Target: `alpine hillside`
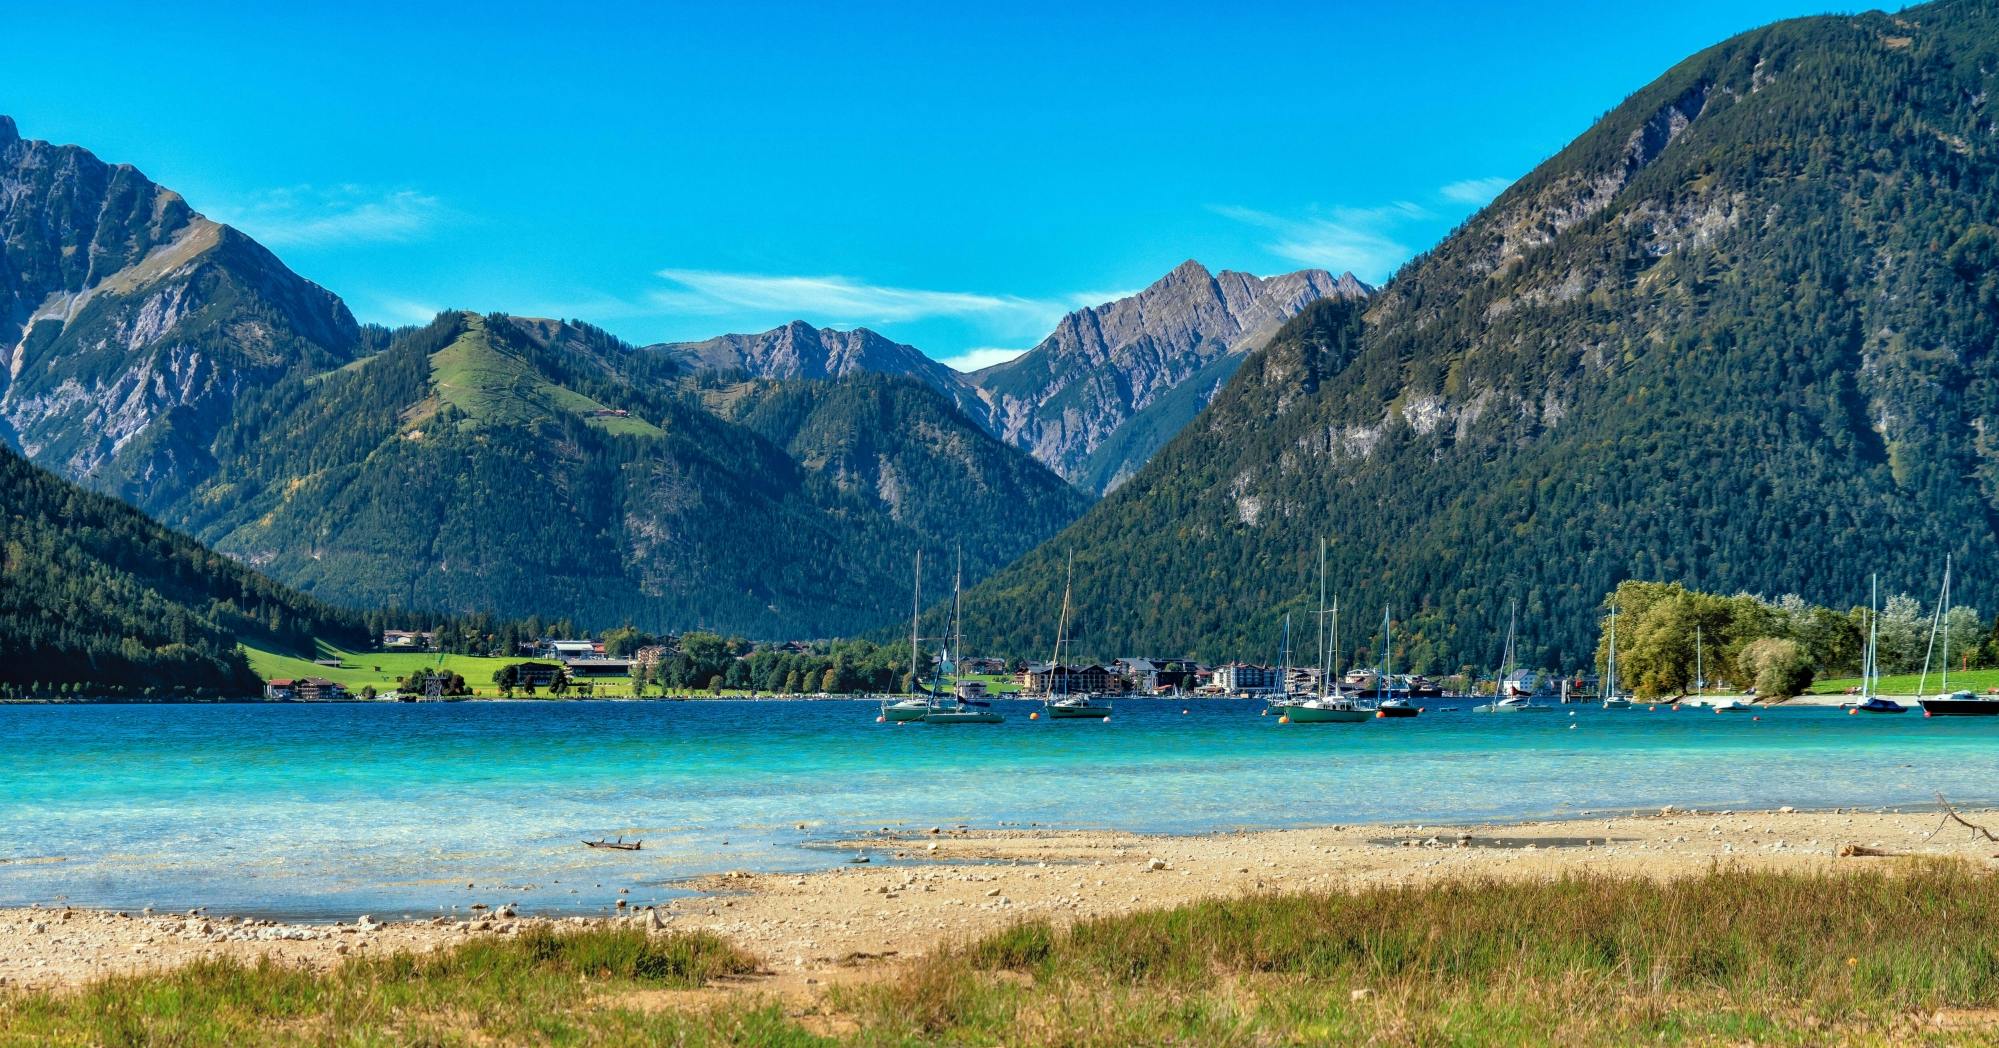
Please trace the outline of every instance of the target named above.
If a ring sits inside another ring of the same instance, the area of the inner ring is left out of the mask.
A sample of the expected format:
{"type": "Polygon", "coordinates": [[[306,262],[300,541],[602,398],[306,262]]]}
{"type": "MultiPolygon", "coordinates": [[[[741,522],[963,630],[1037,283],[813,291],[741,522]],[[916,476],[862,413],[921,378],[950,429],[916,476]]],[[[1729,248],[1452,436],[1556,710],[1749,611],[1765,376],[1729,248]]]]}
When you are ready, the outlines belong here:
{"type": "Polygon", "coordinates": [[[213,449],[219,466],[210,482],[160,512],[164,520],[316,596],[350,605],[539,614],[599,627],[631,622],[656,631],[704,626],[761,637],[832,636],[895,619],[906,608],[908,565],[919,547],[939,558],[962,546],[970,577],[983,577],[1076,517],[1086,500],[1029,458],[995,441],[930,389],[909,380],[862,375],[833,381],[774,383],[741,425],[711,410],[684,385],[679,363],[581,324],[454,312],[395,337],[384,350],[329,373],[293,377],[245,395],[213,449]]]}
{"type": "Polygon", "coordinates": [[[1316,301],[1243,365],[1210,407],[1144,468],[1065,533],[967,596],[968,632],[1018,653],[1045,649],[1070,552],[1093,653],[1274,654],[1282,614],[1309,630],[1318,537],[1329,538],[1332,586],[1343,600],[1342,650],[1375,651],[1384,607],[1393,615],[1400,668],[1494,667],[1516,600],[1524,663],[1576,669],[1592,657],[1603,596],[1623,578],[1682,581],[1703,591],[1789,593],[1841,607],[1864,602],[1870,571],[1895,589],[1928,590],[1955,553],[1960,600],[1990,603],[1999,565],[1999,354],[1999,3],[1945,0],[1899,13],[1795,19],[1744,34],[1689,58],[1632,96],[1368,299],[1316,301]]]}
{"type": "Polygon", "coordinates": [[[0,686],[9,694],[44,696],[256,695],[260,685],[237,645],[248,642],[276,650],[311,653],[314,638],[359,645],[364,637],[360,616],[335,610],[274,583],[234,561],[169,530],[117,500],[84,490],[0,447],[0,641],[9,657],[0,661],[0,686]]]}
{"type": "Polygon", "coordinates": [[[336,367],[361,351],[365,334],[336,296],[296,275],[249,237],[195,213],[180,196],[153,183],[131,166],[106,164],[82,148],[21,139],[13,119],[0,115],[0,439],[69,477],[149,505],[172,499],[212,467],[206,449],[236,394],[285,374],[336,367]]]}

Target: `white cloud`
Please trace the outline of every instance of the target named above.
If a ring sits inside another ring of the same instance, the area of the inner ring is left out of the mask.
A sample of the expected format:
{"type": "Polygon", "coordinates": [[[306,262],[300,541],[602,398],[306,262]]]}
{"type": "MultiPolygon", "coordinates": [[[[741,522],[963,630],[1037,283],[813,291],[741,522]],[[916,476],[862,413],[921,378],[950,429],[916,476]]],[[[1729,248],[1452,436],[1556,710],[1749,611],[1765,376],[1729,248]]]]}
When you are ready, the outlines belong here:
{"type": "Polygon", "coordinates": [[[968,349],[957,355],[942,358],[939,362],[955,370],[962,372],[969,372],[1012,360],[1023,354],[1027,350],[1012,348],[990,347],[978,347],[968,349]]]}
{"type": "Polygon", "coordinates": [[[375,296],[372,300],[374,308],[370,317],[392,325],[413,324],[427,324],[446,308],[423,302],[395,297],[375,296]]]}
{"type": "Polygon", "coordinates": [[[1347,269],[1370,283],[1380,283],[1413,254],[1413,250],[1392,232],[1399,224],[1433,217],[1427,210],[1413,203],[1404,201],[1372,208],[1337,207],[1322,213],[1294,219],[1239,206],[1219,206],[1213,209],[1224,216],[1269,230],[1275,238],[1264,245],[1267,251],[1295,262],[1339,272],[1347,269]]]}
{"type": "Polygon", "coordinates": [[[663,269],[657,275],[680,286],[674,289],[659,291],[649,296],[657,307],[688,312],[720,313],[747,310],[813,318],[816,322],[891,323],[938,317],[951,317],[1051,324],[1067,310],[1067,305],[1015,296],[903,288],[871,284],[844,276],[814,276],[737,273],[684,269],[663,269]]]}
{"type": "Polygon", "coordinates": [[[1457,203],[1482,206],[1494,198],[1512,183],[1511,179],[1499,177],[1490,177],[1454,182],[1441,187],[1439,193],[1444,199],[1457,203]]]}
{"type": "Polygon", "coordinates": [[[447,214],[439,199],[412,189],[375,190],[353,185],[322,187],[307,184],[264,192],[237,206],[226,206],[210,217],[240,228],[256,239],[272,246],[320,246],[352,243],[409,241],[424,235],[447,214]]]}

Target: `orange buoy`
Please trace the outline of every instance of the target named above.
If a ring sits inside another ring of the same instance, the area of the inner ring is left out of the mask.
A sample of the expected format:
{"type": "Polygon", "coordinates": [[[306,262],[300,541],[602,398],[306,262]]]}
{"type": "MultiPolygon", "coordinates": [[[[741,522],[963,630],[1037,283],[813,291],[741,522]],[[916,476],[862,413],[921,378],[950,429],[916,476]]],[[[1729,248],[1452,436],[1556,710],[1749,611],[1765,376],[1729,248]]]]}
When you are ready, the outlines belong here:
{"type": "Polygon", "coordinates": [[[1286,724],[1290,723],[1290,718],[1286,715],[1280,715],[1277,722],[1281,724],[1286,724]]]}
{"type": "Polygon", "coordinates": [[[1038,720],[1039,716],[1038,710],[1037,712],[1030,712],[1030,720],[1038,720]]]}
{"type": "Polygon", "coordinates": [[[1671,705],[1671,710],[1677,712],[1680,708],[1679,704],[1676,703],[1671,705]]]}
{"type": "Polygon", "coordinates": [[[1857,709],[1849,708],[1847,712],[1850,715],[1857,715],[1857,709]]]}
{"type": "Polygon", "coordinates": [[[885,716],[878,716],[875,723],[882,723],[886,720],[885,716]]]}
{"type": "Polygon", "coordinates": [[[1760,715],[1758,716],[1753,716],[1751,721],[1760,721],[1760,715]]]}
{"type": "Polygon", "coordinates": [[[1108,716],[1102,717],[1102,722],[1107,723],[1112,719],[1108,716]]]}
{"type": "Polygon", "coordinates": [[[1377,719],[1386,719],[1386,713],[1377,709],[1376,716],[1377,719]]]}

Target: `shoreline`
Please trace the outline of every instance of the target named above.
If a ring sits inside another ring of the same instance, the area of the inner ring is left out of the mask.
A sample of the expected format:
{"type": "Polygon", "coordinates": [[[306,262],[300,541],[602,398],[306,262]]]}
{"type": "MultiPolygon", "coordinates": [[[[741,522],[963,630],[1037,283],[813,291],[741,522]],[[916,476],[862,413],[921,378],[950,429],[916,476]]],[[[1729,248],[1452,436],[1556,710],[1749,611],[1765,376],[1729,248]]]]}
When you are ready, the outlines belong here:
{"type": "MultiPolygon", "coordinates": [[[[327,969],[350,955],[436,951],[481,935],[514,935],[530,928],[622,924],[654,929],[711,931],[759,957],[771,975],[748,985],[785,992],[845,979],[1028,919],[1074,920],[1261,892],[1328,890],[1470,878],[1545,878],[1573,874],[1632,875],[1662,879],[1723,867],[1803,871],[1896,863],[1894,857],[1840,857],[1844,845],[1903,855],[1958,858],[1999,870],[1999,847],[1949,823],[1940,809],[1879,811],[1873,809],[1700,811],[1670,807],[1654,812],[1585,813],[1517,822],[1417,824],[1408,821],[1151,836],[1110,830],[925,828],[843,838],[831,846],[866,857],[812,873],[733,871],[678,882],[696,894],[603,917],[522,915],[498,897],[466,918],[298,923],[208,913],[134,914],[75,907],[0,908],[0,989],[74,987],[99,976],[176,966],[207,957],[260,958],[327,969]]],[[[1999,808],[1959,809],[1972,822],[1999,828],[1999,808]]]]}

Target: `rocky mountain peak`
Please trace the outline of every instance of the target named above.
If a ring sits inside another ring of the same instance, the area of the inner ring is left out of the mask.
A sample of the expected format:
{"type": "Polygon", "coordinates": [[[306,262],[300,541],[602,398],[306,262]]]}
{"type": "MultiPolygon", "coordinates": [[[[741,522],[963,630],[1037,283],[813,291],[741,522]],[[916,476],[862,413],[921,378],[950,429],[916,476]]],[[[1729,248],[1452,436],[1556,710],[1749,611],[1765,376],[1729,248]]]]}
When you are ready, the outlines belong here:
{"type": "Polygon", "coordinates": [[[7,115],[0,114],[0,147],[19,140],[19,134],[15,121],[7,115]]]}

